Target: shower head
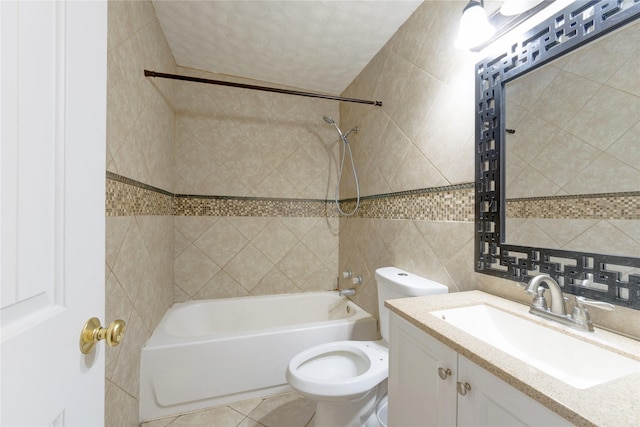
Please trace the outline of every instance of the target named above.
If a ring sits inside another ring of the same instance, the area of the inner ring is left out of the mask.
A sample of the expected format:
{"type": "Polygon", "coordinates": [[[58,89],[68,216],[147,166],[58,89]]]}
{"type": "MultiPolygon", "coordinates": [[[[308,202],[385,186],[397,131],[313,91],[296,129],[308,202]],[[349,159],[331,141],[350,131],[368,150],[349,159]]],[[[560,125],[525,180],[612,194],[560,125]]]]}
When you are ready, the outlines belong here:
{"type": "Polygon", "coordinates": [[[342,132],[338,126],[334,119],[328,116],[324,116],[323,119],[326,123],[333,125],[336,129],[341,139],[345,138],[342,132]]]}

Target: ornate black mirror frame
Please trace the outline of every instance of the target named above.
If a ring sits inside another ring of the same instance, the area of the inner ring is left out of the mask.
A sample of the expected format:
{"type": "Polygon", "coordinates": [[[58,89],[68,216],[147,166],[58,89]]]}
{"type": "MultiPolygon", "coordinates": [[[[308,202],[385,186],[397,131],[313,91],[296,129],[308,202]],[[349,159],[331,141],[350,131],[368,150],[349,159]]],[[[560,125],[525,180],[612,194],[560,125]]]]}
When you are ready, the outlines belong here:
{"type": "Polygon", "coordinates": [[[506,203],[504,198],[505,148],[505,104],[504,89],[507,82],[640,17],[640,0],[581,0],[571,4],[531,30],[500,55],[488,58],[476,64],[475,73],[476,105],[476,137],[475,268],[478,272],[519,282],[526,281],[534,274],[547,273],[561,284],[565,292],[640,310],[640,274],[629,274],[627,282],[622,280],[622,275],[614,266],[630,269],[640,268],[640,258],[505,244],[506,203]],[[590,277],[601,286],[593,287],[581,285],[590,277]]]}

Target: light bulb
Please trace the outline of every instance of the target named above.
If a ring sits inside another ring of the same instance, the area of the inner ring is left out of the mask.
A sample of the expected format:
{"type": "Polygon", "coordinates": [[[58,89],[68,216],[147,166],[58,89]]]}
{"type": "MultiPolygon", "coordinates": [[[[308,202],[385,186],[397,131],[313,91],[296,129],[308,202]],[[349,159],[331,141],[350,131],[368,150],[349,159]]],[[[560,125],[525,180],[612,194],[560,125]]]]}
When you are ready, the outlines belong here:
{"type": "Polygon", "coordinates": [[[459,49],[469,49],[480,45],[488,40],[493,35],[495,30],[493,26],[489,24],[485,10],[479,2],[471,0],[464,10],[460,23],[460,27],[458,37],[455,43],[455,47],[459,49]]]}

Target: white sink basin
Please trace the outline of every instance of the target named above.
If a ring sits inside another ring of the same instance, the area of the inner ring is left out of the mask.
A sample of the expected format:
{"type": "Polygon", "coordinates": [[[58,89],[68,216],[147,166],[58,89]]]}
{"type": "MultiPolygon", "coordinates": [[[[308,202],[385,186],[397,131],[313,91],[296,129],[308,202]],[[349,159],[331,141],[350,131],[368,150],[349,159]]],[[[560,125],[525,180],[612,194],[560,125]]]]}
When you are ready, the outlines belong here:
{"type": "Polygon", "coordinates": [[[434,315],[446,321],[452,325],[574,387],[580,389],[584,389],[634,373],[640,373],[640,362],[557,331],[487,305],[474,305],[472,306],[430,312],[434,315]]]}

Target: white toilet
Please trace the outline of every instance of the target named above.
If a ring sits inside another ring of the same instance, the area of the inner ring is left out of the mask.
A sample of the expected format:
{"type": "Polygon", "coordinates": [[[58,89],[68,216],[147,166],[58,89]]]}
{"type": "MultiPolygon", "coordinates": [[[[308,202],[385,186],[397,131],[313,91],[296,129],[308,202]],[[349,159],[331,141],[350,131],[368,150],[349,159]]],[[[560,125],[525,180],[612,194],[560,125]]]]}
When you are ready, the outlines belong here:
{"type": "Polygon", "coordinates": [[[312,347],[299,353],[291,359],[286,374],[287,381],[292,388],[306,397],[317,402],[314,427],[378,427],[386,425],[386,400],[388,368],[389,312],[384,306],[384,300],[425,295],[448,293],[448,288],[444,285],[393,267],[376,269],[375,276],[377,284],[380,325],[382,341],[337,341],[312,347]]]}

